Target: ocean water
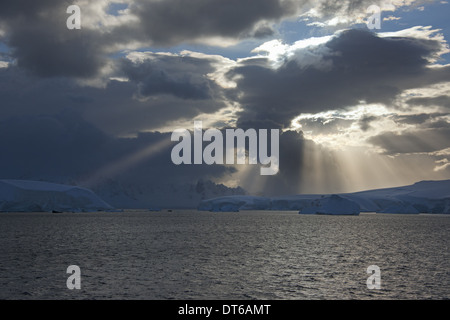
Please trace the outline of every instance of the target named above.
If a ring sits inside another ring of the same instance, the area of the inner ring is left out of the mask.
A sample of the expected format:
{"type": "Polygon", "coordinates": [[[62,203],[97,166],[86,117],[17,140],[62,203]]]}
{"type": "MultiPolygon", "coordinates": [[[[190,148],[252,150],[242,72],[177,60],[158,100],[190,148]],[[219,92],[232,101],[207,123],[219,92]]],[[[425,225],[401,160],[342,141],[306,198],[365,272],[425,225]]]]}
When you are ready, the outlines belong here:
{"type": "Polygon", "coordinates": [[[362,214],[358,216],[306,216],[291,212],[263,212],[217,213],[175,210],[171,212],[126,211],[119,213],[0,213],[0,299],[264,299],[286,300],[317,299],[450,299],[450,215],[404,215],[362,214]],[[66,272],[69,265],[78,265],[81,271],[81,290],[69,290],[65,284],[69,276],[66,272]],[[381,270],[381,289],[368,290],[366,283],[368,277],[367,268],[376,264],[381,270]]]}

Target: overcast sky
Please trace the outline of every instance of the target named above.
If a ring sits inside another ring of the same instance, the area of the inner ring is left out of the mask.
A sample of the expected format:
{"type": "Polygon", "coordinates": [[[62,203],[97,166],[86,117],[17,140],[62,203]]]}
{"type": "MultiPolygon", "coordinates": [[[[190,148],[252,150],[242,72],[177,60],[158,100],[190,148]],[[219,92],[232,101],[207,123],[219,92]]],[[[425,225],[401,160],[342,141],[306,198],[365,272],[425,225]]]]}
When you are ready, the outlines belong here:
{"type": "Polygon", "coordinates": [[[450,27],[450,4],[446,1],[395,0],[391,1],[269,0],[124,0],[120,1],[2,0],[0,4],[0,144],[2,148],[0,178],[17,179],[40,179],[92,187],[108,179],[139,185],[157,186],[162,180],[180,184],[205,179],[233,187],[240,186],[253,194],[333,193],[410,184],[422,180],[450,179],[450,57],[448,43],[450,27]],[[280,129],[280,171],[277,176],[261,177],[257,166],[174,166],[170,157],[170,133],[177,128],[193,129],[194,120],[202,120],[205,128],[223,129],[229,127],[265,129],[280,129]],[[81,29],[68,30],[66,8],[74,3],[81,8],[81,29]],[[365,22],[369,16],[366,8],[377,4],[381,9],[381,29],[369,30],[365,22]]]}

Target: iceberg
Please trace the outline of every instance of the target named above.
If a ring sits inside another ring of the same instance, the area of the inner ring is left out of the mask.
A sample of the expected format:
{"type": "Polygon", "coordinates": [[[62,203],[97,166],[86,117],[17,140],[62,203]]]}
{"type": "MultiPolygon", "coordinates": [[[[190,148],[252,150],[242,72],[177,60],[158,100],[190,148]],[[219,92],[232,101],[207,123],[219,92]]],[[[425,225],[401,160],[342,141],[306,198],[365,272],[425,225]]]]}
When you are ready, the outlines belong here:
{"type": "Polygon", "coordinates": [[[265,210],[270,204],[270,200],[266,198],[262,197],[248,196],[226,196],[202,201],[198,207],[198,211],[224,212],[237,212],[240,210],[265,210]]]}
{"type": "Polygon", "coordinates": [[[419,211],[415,208],[412,206],[408,204],[399,204],[395,205],[392,205],[382,209],[377,213],[405,214],[419,214],[419,211]]]}
{"type": "Polygon", "coordinates": [[[38,181],[14,180],[0,180],[0,212],[80,212],[111,211],[115,209],[91,191],[91,190],[79,187],[38,181]]]}
{"type": "Polygon", "coordinates": [[[338,195],[332,195],[330,196],[326,196],[315,200],[308,205],[301,209],[299,213],[302,214],[309,214],[332,215],[360,215],[360,206],[356,203],[350,200],[344,198],[338,195]]]}

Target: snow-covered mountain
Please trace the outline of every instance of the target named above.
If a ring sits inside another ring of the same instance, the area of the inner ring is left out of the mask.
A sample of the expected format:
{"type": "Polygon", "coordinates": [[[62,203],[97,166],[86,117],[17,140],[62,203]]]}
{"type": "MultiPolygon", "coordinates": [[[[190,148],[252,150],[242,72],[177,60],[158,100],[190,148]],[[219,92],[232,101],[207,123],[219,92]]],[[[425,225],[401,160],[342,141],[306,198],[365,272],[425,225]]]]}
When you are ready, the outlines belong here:
{"type": "Polygon", "coordinates": [[[230,188],[221,184],[217,184],[208,180],[200,180],[196,182],[176,183],[166,183],[163,181],[157,184],[140,185],[122,182],[117,180],[110,179],[104,181],[96,187],[91,189],[103,199],[117,208],[132,209],[140,209],[144,208],[148,209],[161,208],[196,208],[199,202],[205,199],[226,196],[245,195],[245,190],[239,187],[235,188],[230,188]]]}
{"type": "Polygon", "coordinates": [[[297,210],[304,214],[359,214],[359,212],[396,213],[406,213],[410,214],[425,213],[439,213],[450,214],[450,179],[440,181],[422,181],[409,186],[381,189],[352,193],[333,195],[300,195],[275,197],[271,198],[247,196],[233,197],[223,197],[206,200],[200,202],[198,209],[205,211],[228,211],[251,210],[297,210]]]}
{"type": "Polygon", "coordinates": [[[115,209],[101,199],[90,190],[78,187],[39,181],[15,180],[0,180],[0,212],[50,212],[54,211],[63,212],[81,212],[104,211],[115,209]]]}
{"type": "Polygon", "coordinates": [[[409,186],[374,190],[342,195],[347,198],[359,204],[362,212],[398,213],[450,213],[450,180],[442,180],[440,181],[422,181],[409,186]]]}

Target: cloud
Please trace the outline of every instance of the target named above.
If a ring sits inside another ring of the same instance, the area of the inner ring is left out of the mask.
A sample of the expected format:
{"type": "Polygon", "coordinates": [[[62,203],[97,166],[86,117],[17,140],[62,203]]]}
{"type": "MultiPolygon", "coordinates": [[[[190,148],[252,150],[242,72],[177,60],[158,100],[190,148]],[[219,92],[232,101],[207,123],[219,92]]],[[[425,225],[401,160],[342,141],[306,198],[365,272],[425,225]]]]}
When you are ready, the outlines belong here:
{"type": "Polygon", "coordinates": [[[101,45],[99,32],[91,29],[75,30],[67,30],[66,21],[69,15],[65,13],[70,1],[48,1],[3,1],[0,5],[0,25],[6,34],[6,43],[12,50],[11,56],[16,60],[17,65],[37,75],[45,77],[61,76],[78,77],[91,77],[97,74],[106,64],[104,47],[101,45]]]}
{"type": "Polygon", "coordinates": [[[401,17],[396,17],[391,15],[387,17],[385,17],[384,16],[383,21],[392,21],[401,20],[401,17]]]}
{"type": "Polygon", "coordinates": [[[321,134],[328,135],[326,134],[338,133],[343,130],[349,127],[355,120],[339,118],[339,116],[334,117],[327,117],[319,116],[317,117],[313,117],[303,118],[297,121],[300,126],[301,124],[301,130],[305,132],[309,132],[309,135],[312,136],[321,134]]]}
{"type": "Polygon", "coordinates": [[[359,119],[358,124],[362,131],[366,131],[370,129],[371,127],[371,123],[379,118],[377,117],[379,116],[369,115],[364,115],[363,117],[359,119]]]}
{"type": "Polygon", "coordinates": [[[107,133],[114,135],[134,135],[141,131],[162,130],[170,124],[191,119],[203,114],[210,115],[229,106],[224,96],[224,89],[218,84],[219,78],[215,81],[214,75],[220,62],[211,57],[193,58],[186,54],[180,55],[145,54],[146,59],[133,62],[127,59],[120,60],[115,67],[116,76],[125,77],[121,81],[110,80],[102,87],[81,86],[76,81],[69,78],[41,78],[29,74],[16,66],[0,69],[0,93],[2,108],[0,108],[0,119],[6,119],[13,116],[36,115],[55,115],[66,109],[77,110],[88,121],[107,133]],[[166,81],[156,82],[162,79],[166,81]]]}
{"type": "Polygon", "coordinates": [[[450,97],[446,95],[439,95],[441,96],[433,97],[425,97],[413,98],[406,101],[407,103],[411,105],[422,106],[440,106],[445,108],[450,109],[450,97]]]}
{"type": "Polygon", "coordinates": [[[90,170],[89,168],[98,166],[102,160],[101,155],[105,145],[109,143],[110,139],[97,129],[80,119],[79,115],[69,112],[56,116],[26,116],[9,118],[0,122],[0,138],[3,151],[10,156],[3,158],[0,176],[7,178],[24,178],[32,176],[44,179],[50,177],[69,178],[66,176],[90,170]]]}
{"type": "Polygon", "coordinates": [[[135,1],[130,6],[130,12],[139,18],[139,24],[132,26],[123,26],[124,29],[136,29],[139,35],[146,38],[155,45],[164,46],[190,42],[196,42],[217,37],[234,40],[253,36],[260,37],[269,35],[273,32],[269,24],[275,22],[285,17],[295,16],[299,6],[304,1],[283,0],[191,0],[187,6],[185,0],[166,0],[164,1],[135,1]]]}
{"type": "Polygon", "coordinates": [[[419,114],[414,114],[398,115],[392,116],[393,120],[398,123],[405,124],[419,125],[429,121],[432,120],[438,119],[441,117],[449,115],[445,113],[421,113],[419,114]]]}
{"type": "Polygon", "coordinates": [[[353,25],[353,24],[366,22],[366,18],[370,16],[373,12],[371,11],[368,12],[368,8],[374,5],[378,6],[382,12],[393,12],[403,7],[409,8],[414,8],[421,4],[426,2],[426,0],[394,0],[373,2],[373,0],[358,0],[360,1],[344,0],[339,1],[331,0],[321,0],[317,1],[308,1],[306,8],[310,7],[303,16],[317,20],[311,23],[317,26],[328,27],[338,26],[343,27],[353,25]]]}
{"type": "MultiPolygon", "coordinates": [[[[231,45],[250,38],[261,38],[274,35],[276,23],[304,14],[321,19],[329,19],[333,16],[352,24],[358,12],[364,11],[373,2],[369,1],[350,1],[266,0],[190,0],[188,7],[184,0],[146,1],[131,0],[118,2],[124,4],[124,10],[110,10],[115,3],[110,1],[97,2],[82,0],[76,2],[82,9],[82,30],[67,30],[66,23],[68,16],[66,9],[73,1],[46,0],[34,2],[6,0],[0,4],[0,29],[4,35],[3,40],[12,50],[12,56],[20,67],[44,77],[57,77],[62,76],[82,78],[91,78],[107,71],[112,55],[122,51],[148,47],[166,47],[184,44],[203,44],[221,46],[231,45]]],[[[393,8],[409,5],[418,1],[392,1],[393,8]]],[[[392,6],[381,6],[386,9],[392,6]]]]}
{"type": "Polygon", "coordinates": [[[407,131],[400,134],[392,132],[388,132],[369,138],[368,141],[374,145],[383,149],[385,154],[394,155],[404,153],[428,153],[442,150],[450,147],[450,129],[447,122],[447,125],[442,127],[426,130],[421,130],[407,131]]]}
{"type": "Polygon", "coordinates": [[[229,78],[236,79],[237,85],[236,93],[243,108],[238,124],[242,126],[250,126],[259,123],[272,124],[277,127],[288,127],[292,119],[302,113],[317,113],[325,110],[344,108],[357,105],[361,102],[389,104],[404,90],[449,80],[449,67],[429,68],[429,59],[442,49],[441,41],[399,37],[380,37],[367,31],[351,29],[338,33],[326,43],[299,49],[293,56],[286,58],[280,66],[274,69],[268,58],[256,64],[240,64],[230,71],[229,78]],[[328,68],[324,68],[322,62],[306,66],[297,64],[296,56],[302,56],[309,50],[323,55],[314,61],[327,61],[328,68]]]}
{"type": "Polygon", "coordinates": [[[82,18],[81,30],[67,30],[66,21],[69,16],[66,12],[67,7],[74,3],[70,1],[46,0],[42,1],[19,1],[5,0],[0,3],[0,29],[4,35],[2,39],[12,51],[11,55],[19,66],[37,75],[44,77],[57,77],[61,76],[83,78],[93,78],[107,68],[111,59],[109,55],[127,49],[155,46],[169,46],[184,43],[204,43],[220,45],[226,43],[235,43],[243,39],[254,37],[259,38],[268,36],[273,34],[272,24],[288,16],[295,16],[299,5],[298,1],[290,0],[190,0],[188,7],[184,0],[147,1],[127,1],[127,8],[113,14],[108,11],[112,2],[92,2],[81,0],[75,3],[81,7],[82,18]]]}
{"type": "Polygon", "coordinates": [[[131,54],[128,59],[122,59],[120,68],[125,77],[133,82],[138,84],[140,97],[147,97],[162,94],[170,94],[182,99],[190,99],[197,100],[210,99],[215,95],[213,91],[220,90],[217,84],[212,80],[207,78],[207,75],[215,71],[212,59],[198,58],[187,55],[171,55],[147,53],[139,53],[140,60],[132,61],[133,57],[131,54]]]}

